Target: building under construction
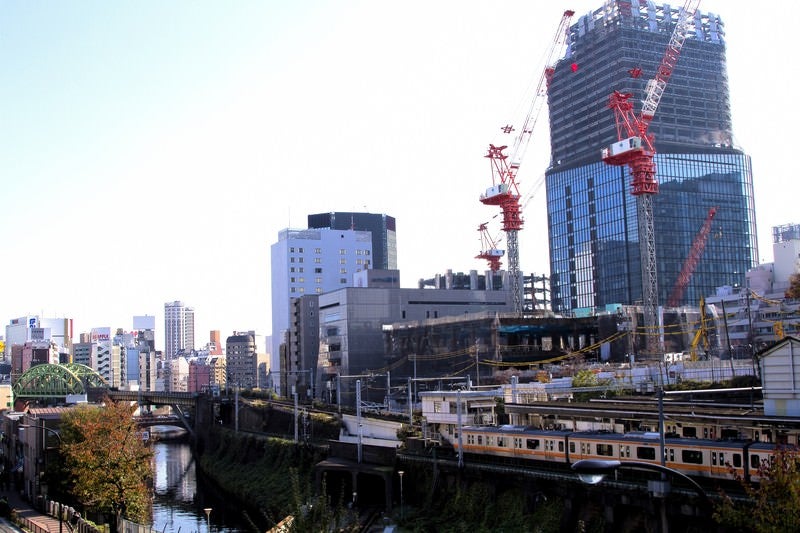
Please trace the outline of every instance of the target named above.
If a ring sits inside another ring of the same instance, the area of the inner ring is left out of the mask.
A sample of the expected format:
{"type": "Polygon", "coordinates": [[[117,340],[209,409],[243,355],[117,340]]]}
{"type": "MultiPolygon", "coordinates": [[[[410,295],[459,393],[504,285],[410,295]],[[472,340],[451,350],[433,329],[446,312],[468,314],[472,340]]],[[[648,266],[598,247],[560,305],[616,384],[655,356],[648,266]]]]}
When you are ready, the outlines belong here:
{"type": "MultiPolygon", "coordinates": [[[[598,9],[573,18],[566,57],[557,64],[548,91],[551,139],[551,165],[546,174],[547,203],[553,311],[564,314],[605,309],[614,305],[640,305],[643,300],[641,240],[636,197],[632,196],[630,168],[605,164],[601,158],[602,150],[618,141],[615,117],[607,104],[611,93],[630,94],[635,106],[643,99],[666,50],[680,10],[676,7],[635,0],[598,2],[598,9]]],[[[714,293],[718,286],[744,286],[746,272],[758,264],[751,158],[734,146],[726,65],[725,29],[720,16],[696,10],[679,58],[647,131],[654,136],[657,191],[652,200],[657,285],[657,305],[666,305],[711,208],[717,208],[701,255],[678,304],[698,305],[700,298],[714,293]]]]}
{"type": "Polygon", "coordinates": [[[504,373],[534,372],[553,363],[585,361],[622,363],[636,361],[636,354],[646,346],[648,335],[657,335],[669,353],[688,353],[699,319],[699,312],[691,307],[666,312],[661,318],[663,326],[656,331],[650,332],[643,328],[642,309],[635,306],[619,306],[611,311],[579,317],[566,317],[544,312],[538,317],[520,318],[514,313],[476,313],[471,315],[395,323],[384,328],[386,365],[380,370],[390,370],[396,378],[434,379],[442,377],[470,376],[474,383],[492,383],[496,376],[502,383],[504,373]]]}

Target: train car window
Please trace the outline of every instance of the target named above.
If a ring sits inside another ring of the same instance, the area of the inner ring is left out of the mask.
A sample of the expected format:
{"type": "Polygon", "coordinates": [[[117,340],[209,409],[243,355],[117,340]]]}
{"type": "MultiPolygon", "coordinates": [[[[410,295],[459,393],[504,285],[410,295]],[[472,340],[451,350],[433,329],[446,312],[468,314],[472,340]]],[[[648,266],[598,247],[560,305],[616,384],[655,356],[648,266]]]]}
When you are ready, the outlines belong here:
{"type": "Polygon", "coordinates": [[[702,451],[685,449],[682,452],[682,460],[684,463],[695,464],[702,464],[703,462],[702,451]]]}
{"type": "Polygon", "coordinates": [[[742,466],[742,459],[741,454],[737,453],[733,455],[733,466],[737,468],[741,468],[742,466]]]}
{"type": "Polygon", "coordinates": [[[467,443],[471,445],[474,444],[474,435],[470,435],[472,434],[468,435],[467,436],[467,443]]]}
{"type": "Polygon", "coordinates": [[[575,444],[572,440],[570,443],[569,441],[569,449],[570,453],[575,453],[575,448],[576,450],[575,444]]]}
{"type": "Polygon", "coordinates": [[[482,436],[480,435],[477,436],[477,441],[478,445],[482,445],[482,436]]]}
{"type": "Polygon", "coordinates": [[[513,440],[513,447],[518,449],[522,447],[521,441],[523,440],[520,438],[516,438],[516,436],[513,440]]]}
{"type": "Polygon", "coordinates": [[[494,438],[491,436],[487,436],[486,439],[486,445],[490,447],[494,445],[494,438]]]}
{"type": "Polygon", "coordinates": [[[636,458],[641,459],[654,460],[656,456],[655,448],[649,447],[636,447],[636,458]]]}
{"type": "Polygon", "coordinates": [[[620,457],[625,457],[629,458],[630,456],[630,446],[620,446],[620,457]]]}
{"type": "Polygon", "coordinates": [[[719,454],[719,465],[721,466],[725,465],[725,461],[724,454],[725,453],[721,452],[719,454]]]}
{"type": "Polygon", "coordinates": [[[674,449],[670,449],[669,452],[669,460],[670,462],[674,462],[675,460],[675,454],[674,449]]]}
{"type": "Polygon", "coordinates": [[[558,451],[560,452],[564,452],[564,443],[563,441],[559,441],[558,444],[558,451]]]}
{"type": "Polygon", "coordinates": [[[497,446],[500,447],[505,447],[505,438],[503,437],[497,437],[497,446]]]}
{"type": "Polygon", "coordinates": [[[718,465],[717,464],[717,452],[712,452],[712,457],[711,464],[714,466],[718,465]]]}
{"type": "Polygon", "coordinates": [[[613,456],[613,445],[609,444],[598,443],[596,446],[596,451],[597,455],[608,456],[613,456]]]}
{"type": "Polygon", "coordinates": [[[697,428],[695,427],[684,427],[683,430],[683,436],[689,438],[696,438],[697,434],[697,428]]]}
{"type": "Polygon", "coordinates": [[[529,449],[534,450],[539,448],[540,446],[540,440],[538,439],[527,439],[526,444],[527,449],[529,449]]]}
{"type": "Polygon", "coordinates": [[[751,468],[756,469],[760,468],[760,457],[757,455],[751,455],[750,458],[750,464],[751,468]]]}
{"type": "Polygon", "coordinates": [[[708,439],[708,429],[707,427],[703,429],[704,438],[708,439]]]}

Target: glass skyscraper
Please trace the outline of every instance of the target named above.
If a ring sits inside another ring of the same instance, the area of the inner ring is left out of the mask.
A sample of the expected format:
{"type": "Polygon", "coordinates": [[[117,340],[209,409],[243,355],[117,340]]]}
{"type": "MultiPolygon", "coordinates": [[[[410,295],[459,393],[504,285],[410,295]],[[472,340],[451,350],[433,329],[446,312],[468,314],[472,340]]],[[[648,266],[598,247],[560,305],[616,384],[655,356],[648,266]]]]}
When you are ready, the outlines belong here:
{"type": "MultiPolygon", "coordinates": [[[[633,93],[637,109],[668,45],[678,10],[639,0],[606,2],[604,6],[579,18],[570,29],[568,53],[557,65],[548,90],[551,138],[551,163],[546,179],[552,302],[554,312],[577,313],[601,310],[617,304],[636,304],[643,300],[636,200],[631,194],[630,169],[602,163],[600,151],[617,141],[614,115],[607,105],[612,91],[633,93]]],[[[725,55],[724,26],[719,16],[698,12],[649,130],[655,137],[658,192],[653,199],[659,305],[665,305],[711,207],[717,210],[701,257],[679,304],[694,304],[721,285],[744,285],[746,271],[758,264],[751,164],[749,156],[733,146],[725,55]]]]}

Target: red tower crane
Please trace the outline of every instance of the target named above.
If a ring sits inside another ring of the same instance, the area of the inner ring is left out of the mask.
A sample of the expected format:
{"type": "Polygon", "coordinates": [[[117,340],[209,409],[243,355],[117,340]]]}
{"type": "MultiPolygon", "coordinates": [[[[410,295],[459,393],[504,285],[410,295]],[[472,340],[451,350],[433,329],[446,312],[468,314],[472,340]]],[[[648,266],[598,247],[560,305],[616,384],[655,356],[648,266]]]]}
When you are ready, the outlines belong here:
{"type": "MultiPolygon", "coordinates": [[[[567,10],[563,14],[557,31],[550,48],[544,69],[523,125],[512,146],[511,159],[502,152],[509,146],[497,146],[490,144],[486,158],[490,159],[493,185],[479,199],[485,205],[500,206],[503,216],[503,229],[506,233],[508,252],[509,272],[514,312],[522,315],[522,285],[519,262],[518,231],[524,226],[521,214],[520,195],[516,177],[546,94],[547,87],[554,71],[554,66],[566,41],[569,23],[575,11],[567,10]]],[[[515,129],[510,125],[503,128],[504,133],[511,133],[515,129]]]]}
{"type": "MultiPolygon", "coordinates": [[[[658,107],[661,97],[678,60],[681,50],[700,0],[687,0],[679,12],[668,46],[653,79],[648,82],[647,91],[640,114],[636,114],[630,101],[632,94],[614,91],[610,97],[608,107],[614,111],[618,141],[602,151],[602,159],[607,165],[628,166],[632,175],[632,193],[637,201],[638,234],[640,247],[644,325],[647,331],[647,351],[654,355],[658,350],[658,337],[655,333],[658,290],[652,200],[658,189],[654,159],[655,152],[653,135],[648,133],[648,128],[658,107]]],[[[636,68],[629,71],[633,77],[641,76],[641,70],[636,68]]]]}
{"type": "Polygon", "coordinates": [[[484,259],[488,261],[490,269],[493,272],[500,270],[501,264],[501,259],[505,252],[497,248],[497,244],[495,240],[490,237],[486,223],[484,223],[479,226],[478,231],[480,232],[481,242],[481,252],[475,257],[478,259],[484,259]]]}
{"type": "Polygon", "coordinates": [[[701,228],[694,240],[689,254],[686,259],[668,300],[667,307],[675,307],[680,301],[687,286],[702,255],[706,245],[707,239],[711,229],[711,225],[716,214],[717,207],[711,207],[701,228]]]}

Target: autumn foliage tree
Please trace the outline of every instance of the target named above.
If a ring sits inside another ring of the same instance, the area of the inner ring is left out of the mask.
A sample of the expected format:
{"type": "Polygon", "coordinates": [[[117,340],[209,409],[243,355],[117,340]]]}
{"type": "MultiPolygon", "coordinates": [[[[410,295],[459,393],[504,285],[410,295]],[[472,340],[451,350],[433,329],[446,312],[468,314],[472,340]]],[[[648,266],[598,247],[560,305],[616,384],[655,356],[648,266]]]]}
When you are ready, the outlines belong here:
{"type": "Polygon", "coordinates": [[[720,524],[733,530],[762,533],[781,533],[800,530],[800,454],[795,447],[785,447],[777,450],[771,459],[762,461],[758,471],[761,480],[757,485],[740,478],[740,483],[747,497],[747,502],[735,501],[723,493],[721,501],[716,507],[714,517],[720,524]]]}
{"type": "Polygon", "coordinates": [[[142,438],[132,414],[137,406],[122,402],[114,402],[107,398],[102,406],[86,405],[80,406],[64,415],[61,426],[62,449],[66,471],[70,477],[71,493],[85,509],[113,516],[119,529],[121,516],[139,523],[149,523],[151,516],[151,486],[153,450],[142,438]]]}
{"type": "Polygon", "coordinates": [[[791,299],[800,299],[800,273],[795,273],[790,276],[789,281],[790,285],[785,293],[785,297],[791,299]]]}

